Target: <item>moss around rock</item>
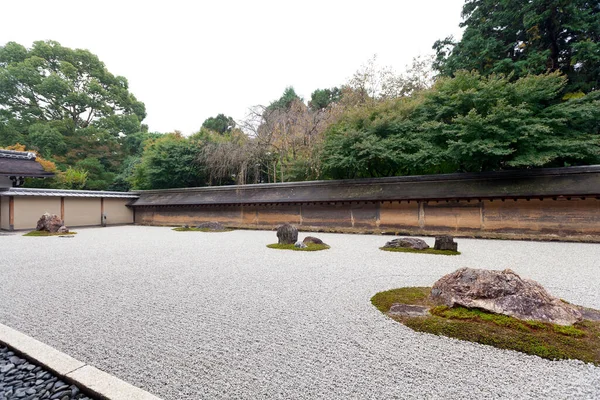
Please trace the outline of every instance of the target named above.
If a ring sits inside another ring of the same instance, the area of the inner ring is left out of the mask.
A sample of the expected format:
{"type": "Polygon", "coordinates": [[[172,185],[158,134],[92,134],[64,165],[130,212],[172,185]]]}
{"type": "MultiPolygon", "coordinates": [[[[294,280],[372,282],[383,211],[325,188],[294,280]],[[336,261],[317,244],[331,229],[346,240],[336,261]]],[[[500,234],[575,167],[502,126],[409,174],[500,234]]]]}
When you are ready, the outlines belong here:
{"type": "Polygon", "coordinates": [[[460,255],[461,253],[457,251],[445,250],[437,250],[430,248],[419,250],[410,248],[394,247],[380,247],[381,250],[392,252],[400,252],[409,253],[426,254],[449,255],[460,255]]]}
{"type": "MultiPolygon", "coordinates": [[[[407,287],[378,293],[370,299],[372,304],[383,313],[416,331],[430,333],[493,346],[498,348],[514,350],[548,359],[576,359],[600,365],[600,321],[585,320],[569,326],[564,326],[536,321],[522,320],[477,309],[471,309],[460,307],[435,306],[429,299],[431,288],[425,287],[407,287]],[[402,304],[429,307],[429,315],[425,316],[400,315],[389,312],[394,304],[402,304]]],[[[599,311],[591,310],[597,316],[599,311]]]]}
{"type": "Polygon", "coordinates": [[[316,251],[325,250],[330,248],[330,246],[323,244],[318,244],[310,243],[306,244],[306,247],[296,247],[295,244],[280,244],[276,243],[267,245],[268,248],[277,249],[289,250],[300,251],[316,251]]]}
{"type": "Polygon", "coordinates": [[[59,236],[69,235],[73,235],[77,233],[78,232],[58,232],[38,231],[36,230],[23,234],[23,236],[38,237],[59,236]]]}

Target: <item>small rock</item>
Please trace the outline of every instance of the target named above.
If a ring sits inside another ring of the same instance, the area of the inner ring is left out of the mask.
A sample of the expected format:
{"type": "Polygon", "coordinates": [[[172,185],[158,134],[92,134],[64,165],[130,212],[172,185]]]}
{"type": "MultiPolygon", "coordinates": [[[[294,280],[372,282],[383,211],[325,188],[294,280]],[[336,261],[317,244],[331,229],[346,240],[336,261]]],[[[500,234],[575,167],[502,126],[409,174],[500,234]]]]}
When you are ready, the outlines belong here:
{"type": "Polygon", "coordinates": [[[181,228],[185,229],[189,229],[190,226],[187,224],[185,224],[181,226],[183,227],[181,228]]]}
{"type": "Polygon", "coordinates": [[[294,245],[294,247],[299,248],[307,248],[308,246],[303,242],[296,242],[294,245]]]}
{"type": "Polygon", "coordinates": [[[453,237],[448,235],[443,235],[445,236],[437,236],[435,239],[434,249],[437,250],[447,250],[457,252],[457,243],[455,242],[453,237]]]}
{"type": "Polygon", "coordinates": [[[403,304],[399,303],[393,303],[388,312],[389,315],[404,316],[414,317],[417,316],[424,316],[428,315],[428,308],[424,306],[412,305],[403,304]]]}
{"type": "Polygon", "coordinates": [[[36,390],[32,388],[30,388],[25,391],[28,395],[36,394],[36,390]]]}
{"type": "Polygon", "coordinates": [[[65,396],[69,399],[71,394],[71,390],[61,390],[56,392],[50,396],[50,399],[54,400],[55,399],[60,399],[62,400],[62,397],[65,396]]]}
{"type": "Polygon", "coordinates": [[[10,362],[17,366],[22,364],[26,362],[27,361],[16,356],[11,356],[9,359],[10,362]]]}
{"type": "Polygon", "coordinates": [[[3,366],[0,366],[0,373],[4,374],[6,373],[15,367],[15,365],[11,363],[8,364],[3,366]]]}
{"type": "Polygon", "coordinates": [[[68,233],[69,231],[67,227],[63,225],[56,231],[59,233],[68,233]]]}

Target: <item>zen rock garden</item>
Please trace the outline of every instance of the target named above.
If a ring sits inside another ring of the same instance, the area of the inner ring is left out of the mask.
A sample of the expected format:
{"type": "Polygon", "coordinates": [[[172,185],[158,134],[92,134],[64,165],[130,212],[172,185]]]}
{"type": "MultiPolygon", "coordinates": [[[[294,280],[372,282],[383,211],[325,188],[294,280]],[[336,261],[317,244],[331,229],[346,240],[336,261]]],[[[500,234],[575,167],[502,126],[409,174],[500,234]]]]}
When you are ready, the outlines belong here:
{"type": "MultiPolygon", "coordinates": [[[[67,244],[59,240],[31,240],[18,234],[1,237],[3,289],[0,294],[1,323],[19,329],[40,341],[167,400],[183,399],[266,398],[384,399],[411,396],[419,398],[596,399],[600,396],[599,326],[600,288],[599,266],[600,248],[597,244],[455,239],[460,256],[447,256],[381,251],[380,246],[402,237],[304,232],[299,224],[271,230],[233,230],[222,234],[173,232],[172,228],[131,225],[88,229],[67,244]],[[300,244],[319,245],[331,245],[329,250],[298,254],[300,244]],[[46,262],[48,254],[60,254],[60,262],[46,262]],[[275,249],[264,247],[273,242],[275,249]]],[[[48,398],[63,399],[72,389],[37,370],[33,380],[9,358],[0,362],[0,396],[21,399],[45,398],[40,389],[52,384],[48,398]],[[2,382],[2,369],[18,370],[2,382]]],[[[435,237],[420,237],[431,250],[435,250],[435,237]]]]}

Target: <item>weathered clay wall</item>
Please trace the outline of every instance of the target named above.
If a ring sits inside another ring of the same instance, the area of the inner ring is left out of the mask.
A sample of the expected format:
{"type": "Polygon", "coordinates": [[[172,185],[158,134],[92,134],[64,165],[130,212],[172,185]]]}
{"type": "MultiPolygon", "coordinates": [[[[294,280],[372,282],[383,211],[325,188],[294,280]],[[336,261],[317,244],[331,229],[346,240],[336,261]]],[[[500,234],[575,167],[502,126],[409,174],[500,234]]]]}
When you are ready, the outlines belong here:
{"type": "Polygon", "coordinates": [[[106,217],[106,221],[105,221],[107,225],[122,224],[133,224],[133,210],[126,206],[130,201],[130,199],[126,199],[104,198],[103,201],[103,210],[106,217]]]}
{"type": "Polygon", "coordinates": [[[168,225],[194,224],[209,221],[219,221],[230,227],[262,229],[272,229],[285,222],[294,224],[305,230],[324,231],[428,235],[447,233],[462,236],[505,238],[600,241],[600,200],[593,198],[554,199],[548,198],[543,200],[537,199],[462,201],[441,201],[329,202],[298,204],[272,204],[243,206],[239,205],[225,206],[166,206],[136,207],[135,222],[139,224],[168,225]]]}
{"type": "Polygon", "coordinates": [[[60,216],[61,204],[60,198],[54,197],[41,197],[37,198],[33,197],[14,198],[14,224],[13,228],[17,230],[24,229],[35,229],[38,221],[41,215],[47,212],[52,214],[56,214],[60,216]]]}

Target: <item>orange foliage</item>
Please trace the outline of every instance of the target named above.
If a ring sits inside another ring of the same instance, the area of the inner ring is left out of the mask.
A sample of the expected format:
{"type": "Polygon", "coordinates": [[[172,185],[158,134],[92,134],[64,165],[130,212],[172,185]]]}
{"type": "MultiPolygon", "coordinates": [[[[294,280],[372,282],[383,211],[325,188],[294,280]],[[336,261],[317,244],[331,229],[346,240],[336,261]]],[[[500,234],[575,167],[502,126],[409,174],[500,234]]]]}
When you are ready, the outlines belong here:
{"type": "Polygon", "coordinates": [[[37,151],[30,150],[26,150],[26,146],[18,143],[11,146],[6,147],[5,150],[9,150],[27,152],[31,152],[36,154],[36,161],[43,166],[44,171],[49,172],[56,172],[57,168],[54,162],[45,159],[38,155],[37,151]]]}

